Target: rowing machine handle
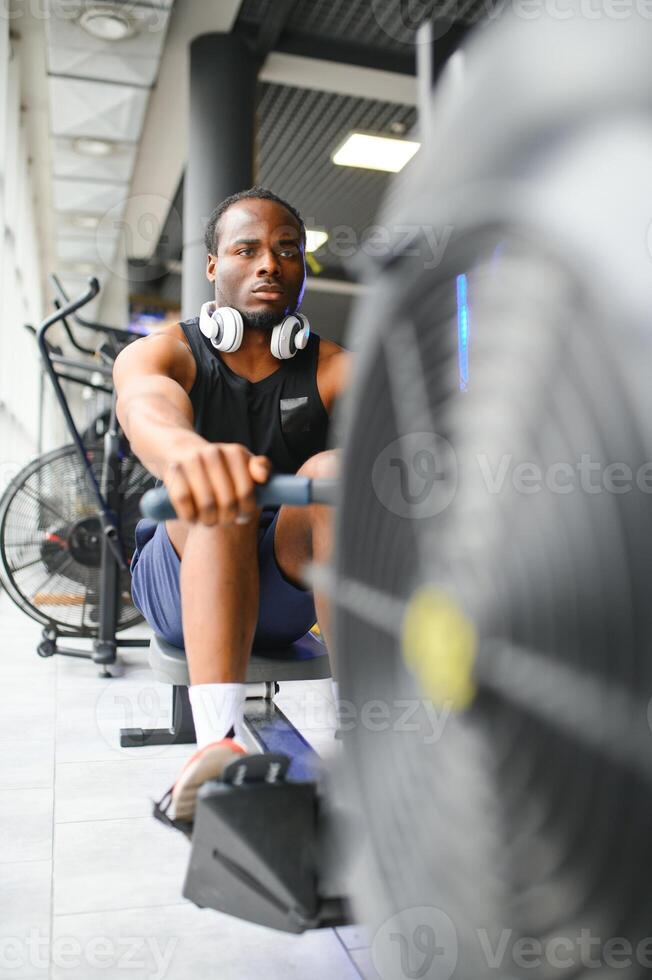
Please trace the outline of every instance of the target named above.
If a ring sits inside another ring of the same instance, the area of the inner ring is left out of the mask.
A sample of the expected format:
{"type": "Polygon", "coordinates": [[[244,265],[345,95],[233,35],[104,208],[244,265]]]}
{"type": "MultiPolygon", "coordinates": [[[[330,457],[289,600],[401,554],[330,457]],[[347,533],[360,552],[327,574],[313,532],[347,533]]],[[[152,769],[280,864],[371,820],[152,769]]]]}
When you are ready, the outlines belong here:
{"type": "MultiPolygon", "coordinates": [[[[276,507],[286,504],[294,506],[302,506],[312,503],[334,504],[336,500],[338,481],[333,479],[311,479],[307,477],[282,474],[273,476],[264,484],[257,484],[255,488],[256,500],[259,506],[276,507]]],[[[177,516],[165,487],[160,487],[146,492],[141,500],[140,509],[143,516],[156,521],[172,520],[177,516]]]]}

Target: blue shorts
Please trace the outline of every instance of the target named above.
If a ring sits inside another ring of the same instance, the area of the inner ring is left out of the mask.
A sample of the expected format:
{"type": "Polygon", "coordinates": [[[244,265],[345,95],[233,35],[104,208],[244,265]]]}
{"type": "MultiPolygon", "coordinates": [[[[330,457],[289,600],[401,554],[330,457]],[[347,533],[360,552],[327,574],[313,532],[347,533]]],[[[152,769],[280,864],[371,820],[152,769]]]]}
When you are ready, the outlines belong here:
{"type": "MultiPolygon", "coordinates": [[[[133,601],[154,632],[175,646],[184,647],[181,611],[180,580],[181,562],[170,541],[165,524],[142,518],[135,528],[135,549],[131,562],[133,601]]],[[[274,552],[274,536],[279,511],[263,510],[261,516],[258,531],[258,552],[260,576],[260,598],[258,619],[253,647],[261,650],[272,649],[288,645],[306,634],[316,621],[313,593],[290,582],[279,569],[274,552]]]]}

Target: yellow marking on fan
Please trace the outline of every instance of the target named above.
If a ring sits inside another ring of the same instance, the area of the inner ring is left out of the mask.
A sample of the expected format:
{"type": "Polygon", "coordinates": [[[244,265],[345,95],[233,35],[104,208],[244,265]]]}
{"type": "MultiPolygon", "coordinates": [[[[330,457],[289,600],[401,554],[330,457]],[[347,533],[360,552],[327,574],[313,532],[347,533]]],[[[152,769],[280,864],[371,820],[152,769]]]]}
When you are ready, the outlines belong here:
{"type": "Polygon", "coordinates": [[[449,596],[434,587],[427,586],[417,590],[409,601],[402,625],[402,646],[404,660],[417,678],[422,688],[437,705],[451,704],[454,711],[462,711],[470,705],[476,694],[473,672],[477,654],[477,634],[474,626],[449,596]]]}

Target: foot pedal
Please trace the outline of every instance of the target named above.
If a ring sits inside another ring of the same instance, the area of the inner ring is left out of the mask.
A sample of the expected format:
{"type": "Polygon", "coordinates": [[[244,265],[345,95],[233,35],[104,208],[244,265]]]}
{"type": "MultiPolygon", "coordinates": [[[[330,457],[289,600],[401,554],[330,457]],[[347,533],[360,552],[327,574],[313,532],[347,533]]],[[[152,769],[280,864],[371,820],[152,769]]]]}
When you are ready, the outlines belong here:
{"type": "Polygon", "coordinates": [[[283,782],[289,768],[290,760],[287,756],[277,753],[265,753],[243,756],[235,760],[225,767],[220,782],[235,786],[240,786],[245,784],[260,783],[273,784],[283,782]]]}
{"type": "Polygon", "coordinates": [[[209,907],[243,919],[285,931],[299,933],[314,926],[318,920],[319,902],[316,890],[315,853],[317,834],[317,796],[315,783],[285,782],[289,760],[281,754],[270,753],[237,758],[225,770],[222,779],[209,781],[199,788],[192,839],[192,850],[183,895],[200,907],[209,907]]]}

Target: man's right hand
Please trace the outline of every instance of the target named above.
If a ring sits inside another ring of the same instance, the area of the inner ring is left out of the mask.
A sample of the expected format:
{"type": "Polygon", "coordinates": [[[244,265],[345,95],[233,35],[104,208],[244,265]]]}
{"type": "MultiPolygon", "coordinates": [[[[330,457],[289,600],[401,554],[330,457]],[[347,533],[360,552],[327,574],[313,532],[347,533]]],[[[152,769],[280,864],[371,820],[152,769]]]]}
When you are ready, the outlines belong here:
{"type": "Polygon", "coordinates": [[[173,461],[165,469],[163,480],[178,517],[183,520],[208,526],[246,523],[257,518],[259,510],[254,495],[254,485],[265,483],[271,474],[272,466],[268,457],[254,455],[245,446],[235,443],[211,443],[196,434],[188,434],[188,440],[176,441],[173,461]]]}

